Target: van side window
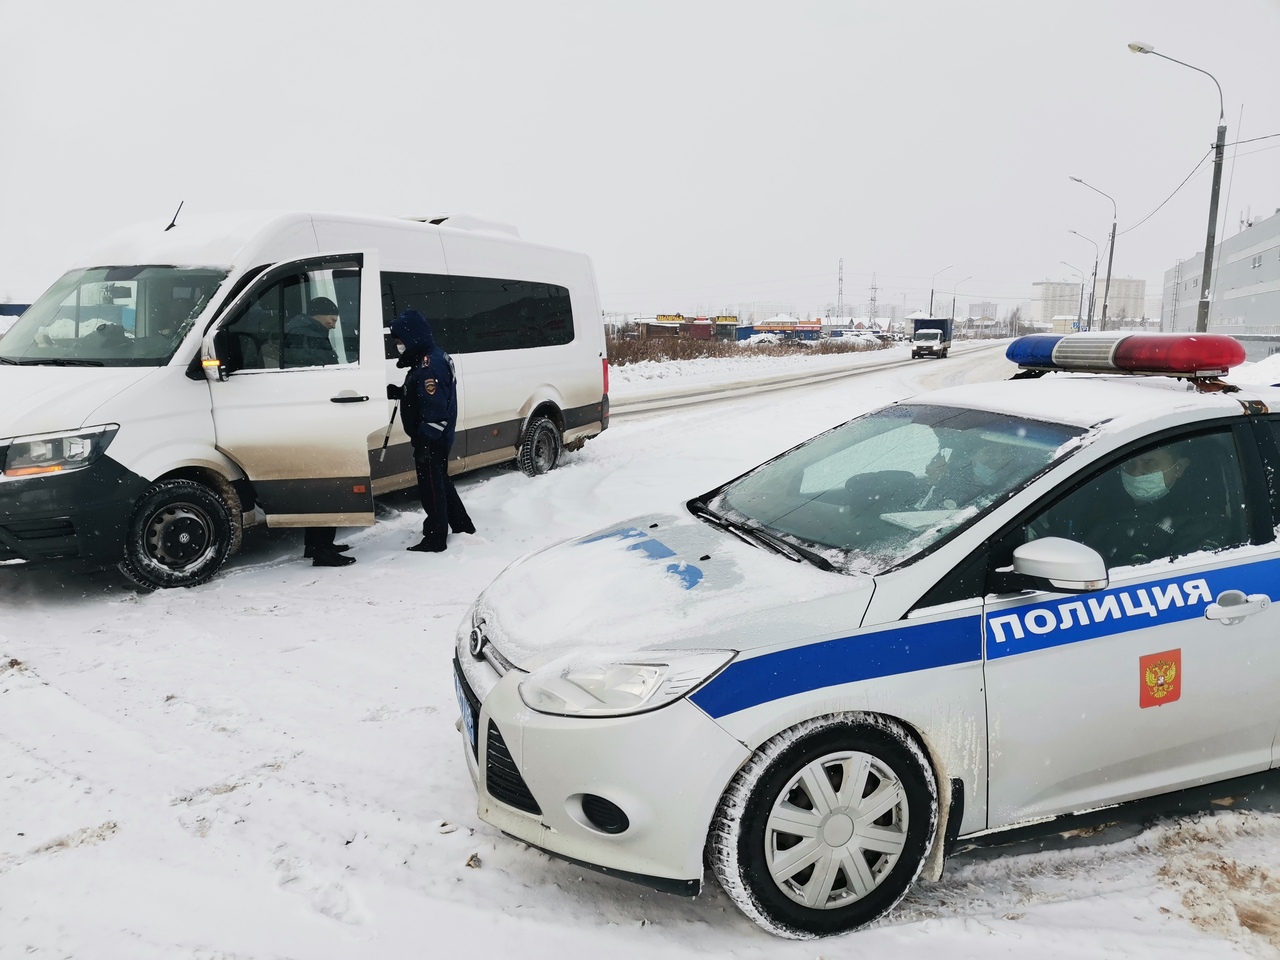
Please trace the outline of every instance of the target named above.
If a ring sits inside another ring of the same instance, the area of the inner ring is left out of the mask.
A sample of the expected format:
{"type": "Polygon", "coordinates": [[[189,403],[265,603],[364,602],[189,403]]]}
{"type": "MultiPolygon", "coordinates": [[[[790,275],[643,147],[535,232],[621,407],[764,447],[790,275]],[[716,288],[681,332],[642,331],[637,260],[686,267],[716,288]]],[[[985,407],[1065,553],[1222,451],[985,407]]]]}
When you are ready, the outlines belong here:
{"type": "MultiPolygon", "coordinates": [[[[569,290],[563,286],[529,281],[425,274],[382,272],[383,323],[387,329],[398,314],[410,308],[420,311],[430,322],[436,341],[450,354],[477,353],[569,344],[575,339],[569,290]]],[[[388,334],[386,357],[395,358],[396,352],[388,334]]]]}
{"type": "Polygon", "coordinates": [[[406,310],[413,309],[422,313],[430,322],[435,340],[449,354],[467,352],[459,330],[449,321],[449,279],[446,275],[405,273],[382,271],[382,308],[386,347],[385,358],[394,359],[399,355],[388,331],[395,317],[406,310]]]}
{"type": "Polygon", "coordinates": [[[360,279],[359,267],[327,266],[278,276],[252,294],[248,300],[223,327],[228,338],[231,370],[274,370],[284,368],[355,364],[359,361],[360,279]]]}
{"type": "Polygon", "coordinates": [[[453,299],[451,316],[465,327],[470,352],[484,352],[570,344],[574,337],[573,321],[569,291],[563,286],[526,281],[454,276],[452,280],[453,299]]]}

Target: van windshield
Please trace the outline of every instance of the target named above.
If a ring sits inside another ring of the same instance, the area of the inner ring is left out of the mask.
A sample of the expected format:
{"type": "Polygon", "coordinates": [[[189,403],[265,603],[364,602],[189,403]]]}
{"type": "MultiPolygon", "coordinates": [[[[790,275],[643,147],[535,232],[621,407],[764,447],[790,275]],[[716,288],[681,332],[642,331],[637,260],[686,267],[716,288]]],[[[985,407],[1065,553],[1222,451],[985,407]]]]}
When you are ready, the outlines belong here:
{"type": "Polygon", "coordinates": [[[198,316],[227,275],[227,271],[211,268],[156,266],[101,267],[72,271],[62,277],[0,337],[0,362],[36,365],[135,366],[162,366],[168,362],[198,316]]]}

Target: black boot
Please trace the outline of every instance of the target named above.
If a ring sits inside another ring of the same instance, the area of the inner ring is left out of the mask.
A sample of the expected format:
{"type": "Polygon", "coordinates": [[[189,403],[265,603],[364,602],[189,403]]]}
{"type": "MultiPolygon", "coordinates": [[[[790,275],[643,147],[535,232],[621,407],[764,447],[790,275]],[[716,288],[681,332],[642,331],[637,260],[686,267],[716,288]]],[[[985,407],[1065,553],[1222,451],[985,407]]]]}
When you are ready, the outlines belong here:
{"type": "Polygon", "coordinates": [[[349,565],[356,562],[356,558],[345,555],[337,549],[327,548],[319,548],[314,553],[313,566],[338,567],[349,565]]]}
{"type": "MultiPolygon", "coordinates": [[[[319,551],[325,551],[341,553],[345,553],[351,549],[350,544],[332,544],[319,548],[319,551]]],[[[317,548],[304,546],[303,559],[310,559],[316,556],[317,548]]]]}
{"type": "Polygon", "coordinates": [[[447,549],[445,545],[433,545],[425,538],[418,543],[406,548],[408,552],[443,552],[447,549]]]}

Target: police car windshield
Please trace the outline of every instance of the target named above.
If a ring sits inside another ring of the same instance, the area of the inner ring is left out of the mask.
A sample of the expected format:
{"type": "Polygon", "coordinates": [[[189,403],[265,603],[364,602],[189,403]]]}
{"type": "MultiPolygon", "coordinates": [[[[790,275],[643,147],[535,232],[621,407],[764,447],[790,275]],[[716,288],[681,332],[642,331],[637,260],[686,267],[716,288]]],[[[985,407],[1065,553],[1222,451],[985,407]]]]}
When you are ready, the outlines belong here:
{"type": "Polygon", "coordinates": [[[102,267],[73,271],[65,275],[31,306],[0,339],[0,360],[33,365],[82,366],[161,366],[168,362],[203,308],[228,273],[224,270],[162,266],[132,266],[128,267],[102,267]]]}
{"type": "Polygon", "coordinates": [[[1082,428],[963,408],[904,404],[880,410],[842,425],[765,464],[719,491],[708,506],[731,519],[750,522],[818,551],[839,570],[875,574],[906,561],[972,521],[997,501],[1041,471],[1067,442],[1083,433],[1082,428]]]}

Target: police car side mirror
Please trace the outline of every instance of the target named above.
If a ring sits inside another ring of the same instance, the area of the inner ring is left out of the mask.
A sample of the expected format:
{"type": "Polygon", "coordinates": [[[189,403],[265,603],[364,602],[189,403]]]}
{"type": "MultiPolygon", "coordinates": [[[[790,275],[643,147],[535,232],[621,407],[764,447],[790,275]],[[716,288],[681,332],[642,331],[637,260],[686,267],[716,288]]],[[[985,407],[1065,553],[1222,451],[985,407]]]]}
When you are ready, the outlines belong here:
{"type": "Polygon", "coordinates": [[[1105,562],[1097,551],[1083,544],[1057,537],[1046,537],[1023,544],[1014,549],[1012,572],[1016,578],[1026,578],[1036,587],[1064,592],[1090,592],[1104,589],[1110,584],[1105,562]]]}

